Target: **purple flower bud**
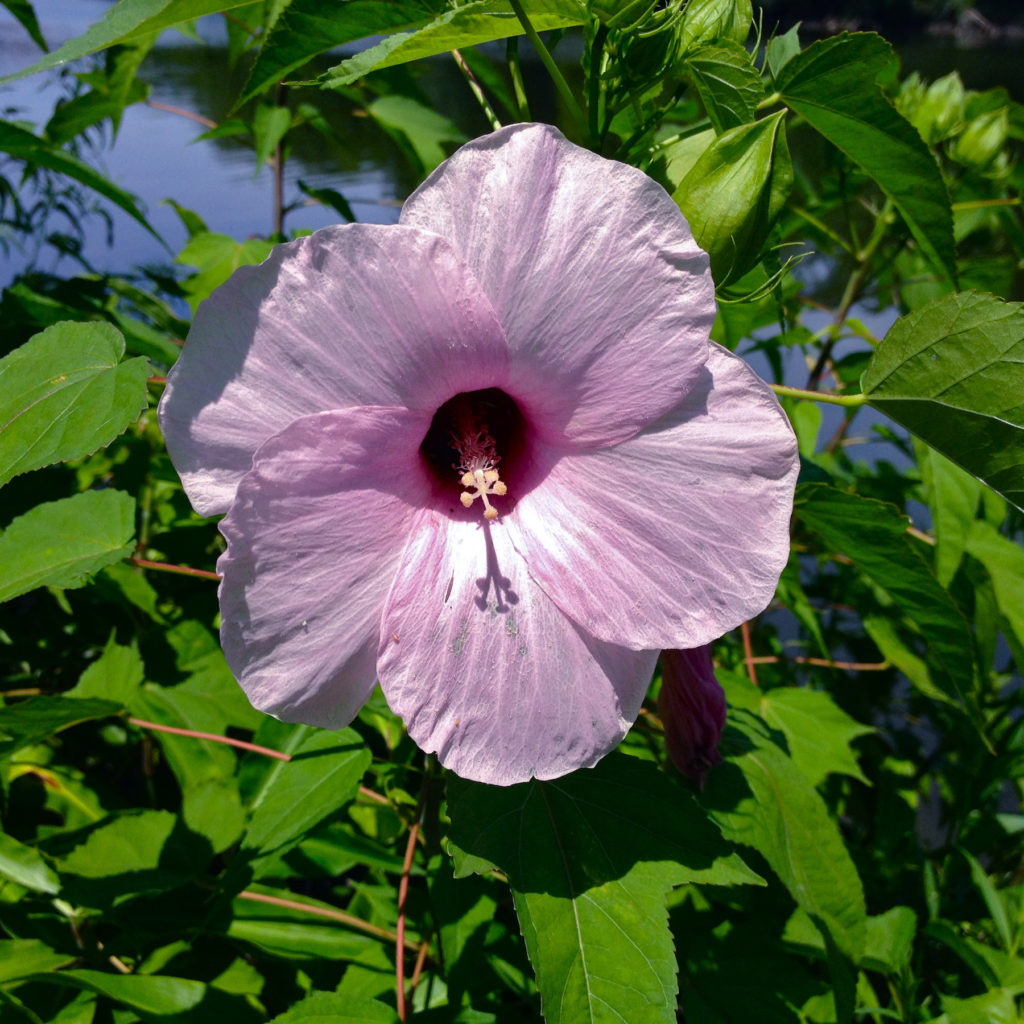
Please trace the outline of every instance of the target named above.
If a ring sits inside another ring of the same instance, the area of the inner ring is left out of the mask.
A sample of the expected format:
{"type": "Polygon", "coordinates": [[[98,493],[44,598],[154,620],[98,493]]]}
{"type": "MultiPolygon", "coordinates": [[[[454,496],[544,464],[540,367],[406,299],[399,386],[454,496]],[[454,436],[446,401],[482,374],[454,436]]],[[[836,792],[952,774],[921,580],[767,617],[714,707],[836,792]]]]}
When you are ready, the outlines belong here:
{"type": "Polygon", "coordinates": [[[663,680],[658,700],[658,710],[664,726],[667,749],[676,767],[702,788],[707,771],[722,760],[717,748],[726,719],[726,701],[724,691],[715,676],[710,644],[687,650],[664,650],[661,656],[663,680]]]}

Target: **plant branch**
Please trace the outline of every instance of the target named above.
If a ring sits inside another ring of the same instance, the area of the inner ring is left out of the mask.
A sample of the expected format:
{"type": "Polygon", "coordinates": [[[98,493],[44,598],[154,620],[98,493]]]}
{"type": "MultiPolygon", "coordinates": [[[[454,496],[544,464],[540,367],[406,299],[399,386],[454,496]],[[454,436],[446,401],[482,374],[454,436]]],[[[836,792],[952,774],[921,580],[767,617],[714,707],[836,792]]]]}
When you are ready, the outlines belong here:
{"type": "Polygon", "coordinates": [[[405,989],[405,966],[404,962],[406,913],[406,905],[411,868],[420,826],[416,821],[410,828],[399,886],[398,899],[398,913],[396,943],[396,992],[398,1017],[404,1023],[407,1019],[407,1013],[405,989]]]}
{"type": "Polygon", "coordinates": [[[525,33],[532,43],[569,111],[581,131],[586,131],[586,119],[569,86],[547,48],[529,19],[520,0],[509,0],[512,7],[525,33]]]}
{"type": "Polygon", "coordinates": [[[451,54],[488,121],[492,129],[496,131],[502,127],[500,120],[487,100],[482,88],[459,49],[451,49],[451,54]]]}
{"type": "Polygon", "coordinates": [[[850,395],[839,395],[797,388],[781,385],[771,384],[771,388],[778,395],[829,404],[851,407],[857,407],[868,403],[868,395],[861,393],[850,395]]]}
{"type": "Polygon", "coordinates": [[[144,720],[133,717],[128,717],[127,721],[131,724],[142,728],[216,742],[224,744],[287,762],[291,760],[291,755],[269,748],[248,742],[214,734],[165,725],[144,720]]]}
{"type": "Polygon", "coordinates": [[[215,572],[161,562],[153,561],[136,557],[132,557],[128,559],[134,565],[142,568],[190,576],[217,581],[221,579],[221,575],[215,572]]]}

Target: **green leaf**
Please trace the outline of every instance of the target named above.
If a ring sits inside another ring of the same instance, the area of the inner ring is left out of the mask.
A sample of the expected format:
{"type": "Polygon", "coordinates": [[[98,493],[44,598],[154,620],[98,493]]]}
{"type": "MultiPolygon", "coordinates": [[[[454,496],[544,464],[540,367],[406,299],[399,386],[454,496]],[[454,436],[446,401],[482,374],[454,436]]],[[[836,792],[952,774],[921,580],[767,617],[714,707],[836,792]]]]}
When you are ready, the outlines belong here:
{"type": "Polygon", "coordinates": [[[232,904],[232,913],[228,934],[232,939],[250,943],[277,957],[305,960],[310,958],[358,963],[375,964],[381,947],[381,939],[347,927],[343,921],[326,919],[317,915],[317,910],[327,914],[340,913],[337,907],[306,897],[297,900],[295,893],[251,884],[246,891],[274,899],[284,899],[310,907],[310,911],[301,911],[294,908],[246,898],[236,898],[232,904]]]}
{"type": "Polygon", "coordinates": [[[294,731],[292,741],[283,749],[293,757],[290,762],[275,762],[268,772],[253,801],[252,816],[243,841],[243,849],[257,855],[280,854],[297,842],[320,821],[339,810],[354,797],[371,760],[371,753],[355,730],[325,731],[300,727],[294,731]]]}
{"type": "Polygon", "coordinates": [[[972,524],[967,540],[967,552],[983,564],[991,579],[1000,612],[1019,643],[1024,647],[1024,550],[998,533],[992,525],[979,519],[972,524]]]}
{"type": "Polygon", "coordinates": [[[133,546],[135,502],[129,495],[115,490],[87,492],[68,498],[42,504],[14,520],[0,535],[0,603],[44,585],[71,588],[82,586],[93,573],[131,554],[133,546]]]}
{"type": "Polygon", "coordinates": [[[36,696],[15,704],[0,707],[0,757],[36,743],[67,727],[94,719],[103,718],[118,714],[122,710],[118,704],[103,700],[78,700],[57,696],[36,696]]]}
{"type": "Polygon", "coordinates": [[[1013,993],[999,988],[995,988],[983,994],[963,999],[951,997],[943,997],[942,1002],[945,1012],[927,1024],[1020,1024],[1013,993]]]}
{"type": "Polygon", "coordinates": [[[137,206],[133,196],[116,186],[84,162],[17,125],[6,121],[0,121],[0,152],[5,153],[32,166],[43,167],[64,175],[96,191],[126,212],[163,244],[163,240],[152,227],[137,206]]]}
{"type": "Polygon", "coordinates": [[[431,172],[447,155],[443,143],[463,143],[468,139],[449,119],[409,97],[397,95],[389,95],[376,100],[365,108],[371,117],[401,143],[407,141],[423,174],[431,172]]]}
{"type": "Polygon", "coordinates": [[[634,1024],[676,1021],[676,964],[664,901],[671,887],[686,883],[733,885],[759,880],[738,859],[690,797],[650,763],[612,753],[592,768],[552,781],[496,788],[449,777],[450,840],[458,877],[494,864],[507,873],[529,954],[537,975],[545,1019],[551,1024],[620,1018],[634,1024]]]}
{"type": "Polygon", "coordinates": [[[39,939],[1,939],[0,944],[0,985],[39,972],[46,972],[73,961],[74,957],[53,949],[39,939]]]}
{"type": "Polygon", "coordinates": [[[54,144],[63,145],[93,126],[109,118],[116,129],[119,124],[125,107],[148,98],[150,87],[138,79],[133,79],[125,92],[113,92],[107,89],[95,88],[58,106],[45,126],[45,136],[54,144]]]}
{"type": "Polygon", "coordinates": [[[137,693],[144,679],[145,670],[137,648],[117,644],[113,631],[100,657],[83,672],[75,686],[66,692],[65,696],[80,698],[101,698],[115,701],[124,706],[128,706],[137,693]]]}
{"type": "Polygon", "coordinates": [[[729,840],[755,848],[765,858],[797,903],[823,932],[828,931],[846,955],[856,963],[865,945],[866,911],[860,878],[826,806],[808,779],[771,739],[764,725],[744,711],[736,713],[721,747],[727,762],[710,773],[701,800],[729,840]]]}
{"type": "Polygon", "coordinates": [[[803,688],[783,687],[762,691],[737,673],[720,670],[718,674],[731,706],[743,707],[756,712],[771,726],[781,731],[786,739],[790,757],[811,783],[817,787],[830,773],[844,774],[868,783],[861,771],[850,748],[850,743],[858,737],[875,732],[872,727],[861,724],[841,710],[825,692],[803,688]]]}
{"type": "Polygon", "coordinates": [[[121,362],[125,347],[124,337],[111,325],[97,322],[75,323],[65,322],[51,326],[0,360],[0,485],[24,472],[55,463],[85,456],[107,445],[135,421],[147,404],[148,359],[136,358],[121,362]]]}
{"type": "MultiPolygon", "coordinates": [[[[378,44],[330,69],[316,80],[322,88],[335,89],[351,84],[372,71],[447,52],[456,48],[466,47],[523,34],[522,26],[507,0],[469,0],[436,17],[423,27],[410,32],[391,35],[378,44]]],[[[576,0],[532,0],[528,5],[530,20],[537,31],[569,27],[581,24],[585,19],[584,5],[576,0]]]]}
{"type": "Polygon", "coordinates": [[[265,103],[258,106],[254,117],[253,128],[256,145],[256,165],[258,174],[272,157],[276,148],[291,127],[292,117],[288,107],[265,103]]]}
{"type": "Polygon", "coordinates": [[[724,40],[744,45],[749,34],[753,11],[750,0],[689,0],[686,6],[682,24],[679,30],[680,43],[683,50],[724,40]]]}
{"type": "Polygon", "coordinates": [[[935,450],[922,443],[917,444],[917,456],[932,513],[936,540],[935,571],[939,582],[946,587],[951,583],[962,561],[971,524],[975,519],[982,490],[982,483],[935,450]]]}
{"type": "Polygon", "coordinates": [[[182,285],[193,311],[215,289],[225,282],[241,265],[257,265],[265,259],[273,247],[273,243],[260,239],[250,239],[240,244],[230,237],[214,233],[203,233],[192,237],[177,258],[177,262],[196,267],[198,272],[187,279],[182,285]]]}
{"type": "Polygon", "coordinates": [[[890,103],[876,83],[881,72],[896,59],[889,43],[872,33],[843,34],[815,42],[787,62],[778,73],[776,87],[784,102],[847,156],[860,166],[894,202],[923,251],[955,283],[957,278],[950,204],[938,165],[916,130],[890,103]]]}
{"type": "Polygon", "coordinates": [[[1024,307],[987,294],[969,292],[946,295],[899,319],[884,337],[861,381],[871,404],[1012,502],[1019,510],[1024,508],[1024,307]]]}
{"type": "Polygon", "coordinates": [[[686,62],[709,117],[718,135],[729,129],[754,121],[757,105],[764,97],[764,87],[762,78],[752,63],[750,55],[744,47],[736,43],[700,47],[688,55],[686,62]]]}
{"type": "Polygon", "coordinates": [[[427,0],[353,0],[344,4],[325,5],[322,0],[292,0],[275,22],[261,50],[237,105],[241,105],[274,85],[318,55],[369,36],[387,34],[400,30],[419,29],[429,24],[436,15],[436,6],[427,0]]]}
{"type": "Polygon", "coordinates": [[[117,974],[85,969],[75,969],[41,975],[38,980],[101,994],[130,1008],[147,1020],[159,1020],[172,1017],[190,1024],[255,1024],[266,1019],[244,997],[232,995],[198,981],[162,975],[117,974]]]}
{"type": "Polygon", "coordinates": [[[757,263],[770,230],[786,202],[792,183],[792,167],[785,133],[784,112],[732,129],[717,137],[696,161],[675,190],[673,197],[683,211],[700,246],[709,253],[716,286],[721,287],[741,277],[757,263]]]}
{"type": "Polygon", "coordinates": [[[0,0],[2,4],[22,26],[34,41],[42,50],[47,51],[48,47],[42,34],[34,11],[29,0],[0,0]]]}
{"type": "Polygon", "coordinates": [[[120,0],[106,10],[102,19],[91,26],[84,34],[69,41],[34,64],[19,71],[0,77],[0,83],[11,81],[60,66],[116,44],[133,42],[144,36],[161,31],[205,15],[231,10],[248,4],[252,0],[120,0]]]}
{"type": "Polygon", "coordinates": [[[783,67],[801,52],[798,34],[800,23],[796,23],[786,32],[780,35],[773,36],[768,42],[766,48],[766,54],[768,66],[773,78],[777,78],[783,67]]]}
{"type": "Polygon", "coordinates": [[[395,1010],[389,1006],[376,1000],[360,999],[328,992],[316,992],[296,1003],[286,1012],[273,1018],[271,1024],[297,1024],[304,1021],[310,1024],[397,1024],[399,1019],[395,1010]]]}
{"type": "Polygon", "coordinates": [[[926,659],[933,679],[950,698],[961,700],[971,689],[974,673],[973,645],[967,622],[918,552],[913,548],[906,532],[907,520],[894,506],[820,484],[809,484],[798,487],[795,512],[808,527],[820,534],[831,549],[849,557],[861,572],[890,595],[901,607],[910,621],[920,628],[927,645],[926,659]]]}
{"type": "Polygon", "coordinates": [[[53,895],[60,890],[60,879],[39,852],[32,847],[23,844],[0,831],[0,875],[11,880],[28,889],[53,895]]]}

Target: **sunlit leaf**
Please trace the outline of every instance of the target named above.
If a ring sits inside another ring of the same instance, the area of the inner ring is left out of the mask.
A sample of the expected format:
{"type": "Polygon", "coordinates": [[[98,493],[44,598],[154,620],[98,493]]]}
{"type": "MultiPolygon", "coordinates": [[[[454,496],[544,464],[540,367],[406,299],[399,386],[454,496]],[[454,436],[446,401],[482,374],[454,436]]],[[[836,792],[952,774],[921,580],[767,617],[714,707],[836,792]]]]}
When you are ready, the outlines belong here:
{"type": "Polygon", "coordinates": [[[529,954],[536,974],[547,1024],[616,1018],[639,1024],[676,1021],[676,967],[664,904],[670,888],[688,882],[729,886],[756,881],[688,795],[651,764],[621,755],[608,755],[596,766],[550,782],[535,781],[505,788],[490,787],[449,777],[449,810],[452,820],[451,842],[458,876],[496,865],[507,874],[529,954]]]}
{"type": "Polygon", "coordinates": [[[60,880],[57,874],[37,850],[18,841],[0,831],[0,876],[11,880],[33,891],[54,894],[60,890],[60,880]]]}
{"type": "Polygon", "coordinates": [[[103,18],[94,24],[82,35],[72,39],[34,64],[1,78],[0,82],[7,82],[56,67],[119,43],[133,42],[139,38],[208,14],[230,10],[248,4],[252,0],[120,0],[105,11],[103,18]]]}
{"type": "Polygon", "coordinates": [[[946,295],[899,319],[885,336],[862,379],[862,387],[873,405],[1024,511],[1024,307],[987,294],[968,292],[946,295]]]}
{"type": "Polygon", "coordinates": [[[84,585],[92,574],[130,554],[134,532],[135,500],[118,490],[88,492],[40,505],[14,520],[0,535],[0,603],[44,585],[71,588],[84,585]]]}
{"type": "Polygon", "coordinates": [[[777,73],[776,87],[784,102],[871,176],[894,203],[925,253],[955,282],[957,278],[950,205],[938,165],[914,127],[888,101],[875,82],[885,67],[895,60],[891,45],[879,36],[869,33],[843,34],[815,42],[787,62],[777,73]]]}
{"type": "Polygon", "coordinates": [[[243,849],[254,854],[281,853],[322,820],[340,809],[353,798],[371,759],[370,751],[356,732],[346,729],[334,732],[298,727],[282,751],[293,756],[290,762],[276,762],[270,766],[252,802],[252,815],[243,840],[243,849]]]}
{"type": "Polygon", "coordinates": [[[700,246],[709,253],[716,287],[720,287],[741,277],[757,263],[771,227],[783,208],[792,184],[792,167],[787,143],[783,114],[779,113],[732,129],[717,137],[696,161],[675,190],[673,197],[683,211],[700,246]]]}
{"type": "Polygon", "coordinates": [[[386,1004],[376,1000],[360,999],[329,992],[317,992],[294,1004],[289,1010],[273,1019],[271,1024],[298,1024],[303,1021],[312,1024],[397,1024],[399,1019],[395,1010],[386,1004]]]}
{"type": "MultiPolygon", "coordinates": [[[[523,29],[508,0],[469,0],[459,6],[448,9],[424,26],[413,31],[387,36],[382,42],[341,63],[319,77],[316,82],[323,88],[339,88],[350,84],[372,71],[447,52],[455,48],[466,47],[522,34],[523,29]]],[[[533,0],[527,5],[531,22],[538,31],[568,27],[582,23],[585,18],[584,5],[576,0],[533,0]]]]}
{"type": "Polygon", "coordinates": [[[150,371],[148,360],[140,357],[121,362],[125,346],[123,335],[107,323],[62,323],[51,326],[0,360],[0,485],[19,473],[86,455],[109,443],[135,421],[147,404],[146,383],[150,371]]]}
{"type": "Polygon", "coordinates": [[[325,5],[322,0],[292,0],[274,23],[253,67],[239,104],[246,102],[283,79],[316,56],[343,45],[371,36],[425,27],[439,13],[437,4],[428,0],[354,0],[343,4],[325,5]]]}

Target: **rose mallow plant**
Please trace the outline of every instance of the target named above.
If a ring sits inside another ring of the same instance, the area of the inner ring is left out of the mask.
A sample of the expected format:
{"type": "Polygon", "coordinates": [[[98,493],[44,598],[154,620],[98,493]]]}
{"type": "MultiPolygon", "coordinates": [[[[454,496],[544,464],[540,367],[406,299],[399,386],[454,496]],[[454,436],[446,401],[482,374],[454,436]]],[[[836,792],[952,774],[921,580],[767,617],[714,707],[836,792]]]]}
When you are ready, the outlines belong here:
{"type": "Polygon", "coordinates": [[[337,728],[352,720],[377,683],[417,744],[464,777],[501,785],[556,776],[593,764],[622,738],[639,711],[660,649],[703,646],[767,607],[784,564],[797,459],[793,434],[771,391],[742,360],[708,340],[716,308],[708,262],[671,197],[640,171],[578,148],[548,125],[514,125],[465,145],[406,201],[399,224],[334,226],[276,248],[261,266],[241,268],[200,307],[159,409],[168,448],[196,511],[219,515],[228,547],[219,560],[223,647],[229,664],[254,705],[284,720],[337,728]]]}

